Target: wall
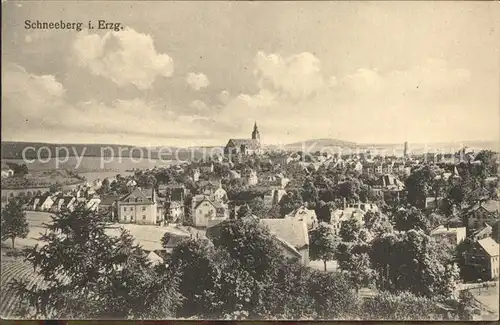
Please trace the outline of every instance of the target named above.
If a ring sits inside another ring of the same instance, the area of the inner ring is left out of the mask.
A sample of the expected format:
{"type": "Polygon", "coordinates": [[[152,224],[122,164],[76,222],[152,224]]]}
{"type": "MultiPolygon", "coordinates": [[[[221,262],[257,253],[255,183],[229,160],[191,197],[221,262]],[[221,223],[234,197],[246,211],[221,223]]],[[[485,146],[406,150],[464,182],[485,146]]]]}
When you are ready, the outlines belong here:
{"type": "Polygon", "coordinates": [[[118,212],[119,222],[122,223],[148,224],[155,225],[157,220],[157,204],[132,204],[122,203],[118,202],[118,212]],[[133,217],[133,220],[130,218],[133,217]],[[126,211],[123,210],[126,209],[126,211]]]}
{"type": "Polygon", "coordinates": [[[207,227],[208,225],[208,219],[211,218],[215,218],[216,216],[216,208],[210,203],[206,201],[204,201],[197,207],[193,211],[194,215],[193,218],[194,226],[197,227],[207,227]]]}

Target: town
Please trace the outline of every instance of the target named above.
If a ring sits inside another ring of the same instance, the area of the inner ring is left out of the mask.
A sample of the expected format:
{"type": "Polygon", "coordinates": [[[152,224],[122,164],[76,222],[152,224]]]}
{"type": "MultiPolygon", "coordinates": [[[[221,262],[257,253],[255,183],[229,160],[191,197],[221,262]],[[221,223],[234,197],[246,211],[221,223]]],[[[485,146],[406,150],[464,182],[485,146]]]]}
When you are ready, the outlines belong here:
{"type": "Polygon", "coordinates": [[[106,322],[172,320],[197,321],[468,321],[499,322],[499,124],[498,10],[497,2],[365,1],[32,1],[2,1],[2,73],[0,317],[6,321],[95,320],[106,322]]]}
{"type": "MultiPolygon", "coordinates": [[[[15,243],[29,236],[26,230],[20,231],[13,217],[21,215],[60,215],[75,219],[78,214],[93,215],[106,224],[106,235],[120,236],[120,229],[125,229],[142,249],[151,265],[168,265],[191,245],[221,240],[221,234],[242,221],[266,229],[275,246],[285,258],[317,271],[345,276],[350,286],[362,300],[374,300],[378,292],[402,290],[433,300],[436,290],[443,290],[443,297],[462,299],[469,293],[470,304],[476,303],[475,313],[493,315],[499,311],[478,292],[496,290],[498,299],[499,243],[498,156],[488,149],[475,152],[465,147],[449,154],[412,155],[407,142],[401,145],[403,154],[399,156],[382,156],[367,152],[340,155],[332,154],[267,150],[261,142],[259,129],[256,122],[249,139],[229,139],[223,153],[167,166],[134,171],[132,175],[121,175],[68,186],[55,182],[44,192],[27,189],[14,193],[2,190],[2,240],[13,241],[6,249],[16,249],[15,243]],[[440,278],[437,283],[426,279],[430,271],[440,278]],[[429,258],[436,265],[427,265],[429,258]],[[405,247],[401,253],[396,247],[405,247]]],[[[28,169],[12,164],[2,164],[2,185],[30,173],[28,169]]],[[[457,307],[445,301],[439,301],[438,309],[419,311],[422,317],[449,317],[457,307]]],[[[2,315],[11,314],[19,305],[2,303],[2,315]]],[[[201,315],[183,309],[182,317],[201,315]]],[[[208,254],[197,258],[210,258],[208,254]]]]}

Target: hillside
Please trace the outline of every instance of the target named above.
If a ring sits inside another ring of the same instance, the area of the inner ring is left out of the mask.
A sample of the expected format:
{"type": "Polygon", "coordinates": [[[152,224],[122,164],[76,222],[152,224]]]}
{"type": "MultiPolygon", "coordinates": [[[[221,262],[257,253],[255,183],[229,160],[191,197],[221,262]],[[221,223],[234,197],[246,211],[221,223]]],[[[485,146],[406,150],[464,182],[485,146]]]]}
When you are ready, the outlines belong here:
{"type": "Polygon", "coordinates": [[[351,142],[335,139],[328,139],[322,138],[324,139],[311,139],[304,141],[286,144],[283,149],[290,150],[302,151],[305,147],[308,151],[315,151],[320,150],[327,147],[336,147],[349,148],[353,149],[358,147],[358,144],[351,142]]]}

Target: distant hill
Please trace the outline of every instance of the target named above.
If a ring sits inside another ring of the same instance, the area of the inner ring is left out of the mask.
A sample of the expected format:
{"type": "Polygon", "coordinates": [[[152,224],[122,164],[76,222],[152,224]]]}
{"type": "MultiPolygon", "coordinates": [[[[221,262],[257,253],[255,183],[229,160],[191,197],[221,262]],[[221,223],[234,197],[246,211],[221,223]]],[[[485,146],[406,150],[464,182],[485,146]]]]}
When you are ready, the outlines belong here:
{"type": "MultiPolygon", "coordinates": [[[[163,159],[188,160],[194,157],[201,157],[204,153],[211,152],[215,153],[223,150],[224,146],[192,146],[185,148],[171,146],[167,147],[140,147],[128,145],[104,144],[61,144],[33,142],[2,141],[1,146],[1,159],[22,159],[23,149],[30,148],[26,152],[25,158],[29,159],[46,158],[55,156],[58,151],[61,158],[67,155],[71,157],[77,156],[94,157],[118,157],[145,158],[158,159],[160,154],[163,159]],[[62,148],[69,148],[68,153],[62,148]],[[47,149],[40,150],[40,148],[49,148],[47,149]],[[38,158],[37,153],[41,154],[38,158]]],[[[314,152],[327,148],[355,149],[361,151],[374,150],[394,150],[401,151],[404,143],[386,144],[376,144],[358,143],[334,139],[322,138],[290,143],[282,146],[274,145],[264,145],[267,150],[277,149],[291,151],[299,151],[306,150],[314,152]]],[[[410,152],[416,153],[425,152],[455,152],[466,146],[476,151],[484,149],[499,151],[500,146],[498,142],[492,141],[460,141],[425,144],[419,143],[409,143],[410,152]]]]}
{"type": "Polygon", "coordinates": [[[324,139],[311,139],[304,141],[287,144],[283,146],[283,149],[288,150],[300,151],[304,150],[313,151],[318,151],[324,148],[331,147],[336,147],[349,148],[353,149],[358,147],[358,144],[351,142],[335,139],[328,139],[322,138],[324,139]]]}

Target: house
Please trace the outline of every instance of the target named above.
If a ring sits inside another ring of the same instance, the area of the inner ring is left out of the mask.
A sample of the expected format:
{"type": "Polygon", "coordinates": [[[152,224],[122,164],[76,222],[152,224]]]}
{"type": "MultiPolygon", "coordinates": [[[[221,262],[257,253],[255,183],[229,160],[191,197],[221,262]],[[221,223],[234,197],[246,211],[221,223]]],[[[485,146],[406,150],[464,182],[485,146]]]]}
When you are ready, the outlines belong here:
{"type": "Polygon", "coordinates": [[[162,221],[163,217],[162,214],[158,215],[158,199],[156,191],[153,189],[147,189],[135,188],[132,192],[124,196],[117,201],[117,206],[118,222],[123,223],[149,224],[154,225],[162,221]]]}
{"type": "Polygon", "coordinates": [[[258,182],[257,172],[255,170],[251,170],[248,174],[247,179],[247,183],[249,186],[253,186],[257,184],[258,182]]]}
{"type": "Polygon", "coordinates": [[[101,200],[98,198],[94,197],[89,200],[88,201],[85,206],[85,208],[91,211],[98,211],[98,208],[101,200]]]}
{"type": "Polygon", "coordinates": [[[372,203],[367,203],[357,202],[359,203],[349,204],[348,203],[347,208],[352,208],[361,210],[363,213],[370,212],[376,213],[381,211],[380,210],[376,204],[372,203]]]}
{"type": "Polygon", "coordinates": [[[184,184],[170,184],[168,185],[164,184],[160,184],[158,187],[158,196],[161,197],[165,197],[169,199],[169,201],[179,202],[183,203],[185,198],[187,194],[187,190],[184,184]]]}
{"type": "Polygon", "coordinates": [[[40,211],[49,211],[52,207],[54,203],[54,201],[50,195],[46,194],[47,195],[37,196],[33,197],[28,204],[28,209],[40,211]]]}
{"type": "Polygon", "coordinates": [[[309,262],[309,238],[307,226],[305,222],[291,219],[260,219],[260,223],[269,229],[270,233],[275,235],[279,245],[282,249],[283,254],[288,257],[299,258],[301,264],[308,266],[309,262]]]}
{"type": "Polygon", "coordinates": [[[443,206],[445,202],[445,198],[441,197],[426,197],[425,201],[425,205],[424,208],[430,210],[435,210],[442,207],[443,206]]]}
{"type": "Polygon", "coordinates": [[[167,201],[165,204],[165,208],[167,217],[169,221],[175,223],[182,219],[184,215],[184,211],[183,204],[182,206],[179,202],[171,201],[167,201]]]}
{"type": "Polygon", "coordinates": [[[198,227],[207,227],[209,224],[209,220],[214,219],[219,219],[224,220],[229,218],[229,211],[226,204],[215,200],[215,198],[204,195],[196,195],[192,201],[192,222],[193,226],[198,227]]]}
{"type": "Polygon", "coordinates": [[[191,168],[198,171],[201,174],[209,174],[214,172],[214,164],[211,162],[198,162],[196,163],[192,163],[191,168]]]}
{"type": "Polygon", "coordinates": [[[484,225],[484,228],[476,230],[476,231],[472,233],[471,238],[475,241],[477,241],[491,236],[493,232],[493,228],[489,225],[486,222],[484,225]]]}
{"type": "Polygon", "coordinates": [[[251,139],[230,139],[226,145],[224,149],[224,155],[242,155],[261,154],[262,152],[260,138],[260,134],[258,130],[257,124],[255,123],[251,139]]]}
{"type": "Polygon", "coordinates": [[[466,211],[467,220],[467,224],[469,229],[478,229],[484,227],[484,223],[493,224],[499,220],[499,201],[488,199],[490,200],[482,201],[478,202],[466,211]]]}
{"type": "Polygon", "coordinates": [[[307,209],[303,206],[301,206],[291,213],[285,216],[285,219],[288,219],[302,221],[306,223],[309,230],[310,230],[316,227],[318,223],[318,220],[315,212],[316,211],[307,209]]]}
{"type": "Polygon", "coordinates": [[[77,199],[75,197],[71,196],[64,196],[60,197],[55,200],[55,204],[52,206],[52,210],[58,212],[66,210],[73,211],[76,203],[77,203],[77,199]]]}
{"type": "Polygon", "coordinates": [[[365,213],[361,209],[350,207],[342,209],[338,209],[331,211],[331,215],[330,224],[332,224],[335,234],[337,235],[339,234],[342,223],[343,222],[348,220],[353,219],[357,220],[361,225],[364,225],[365,213]]]}
{"type": "Polygon", "coordinates": [[[119,196],[115,195],[105,195],[100,198],[101,200],[98,206],[98,209],[99,213],[107,215],[109,214],[110,220],[115,220],[113,219],[117,216],[117,212],[116,210],[117,206],[117,202],[119,198],[119,196]]]}
{"type": "Polygon", "coordinates": [[[474,242],[468,251],[464,253],[464,261],[466,266],[472,267],[479,272],[480,278],[483,280],[490,280],[498,278],[499,274],[499,245],[496,241],[489,237],[474,242]]]}
{"type": "Polygon", "coordinates": [[[400,191],[404,190],[405,187],[403,183],[398,178],[393,175],[387,174],[380,176],[380,184],[384,190],[385,189],[392,191],[400,191]]]}
{"type": "Polygon", "coordinates": [[[223,189],[221,181],[219,181],[219,187],[215,190],[213,195],[216,201],[222,202],[226,202],[228,201],[228,197],[227,192],[223,189]]]}
{"type": "Polygon", "coordinates": [[[443,238],[445,239],[452,244],[456,246],[466,238],[466,227],[452,228],[441,225],[434,229],[430,232],[430,236],[436,238],[443,238]]]}
{"type": "Polygon", "coordinates": [[[282,198],[286,193],[286,191],[282,189],[279,189],[273,188],[265,195],[264,196],[264,203],[266,207],[270,208],[278,205],[282,198]]]}
{"type": "Polygon", "coordinates": [[[237,172],[233,170],[230,170],[229,173],[229,179],[233,180],[234,179],[240,179],[241,177],[240,173],[237,172]]]}
{"type": "MultiPolygon", "coordinates": [[[[362,169],[362,173],[369,176],[371,175],[375,175],[375,164],[372,162],[365,162],[363,165],[362,169]]],[[[381,168],[380,171],[381,173],[381,168]]]]}
{"type": "Polygon", "coordinates": [[[8,178],[13,176],[14,175],[14,171],[11,169],[7,167],[5,169],[2,165],[1,174],[1,178],[8,178]]]}

